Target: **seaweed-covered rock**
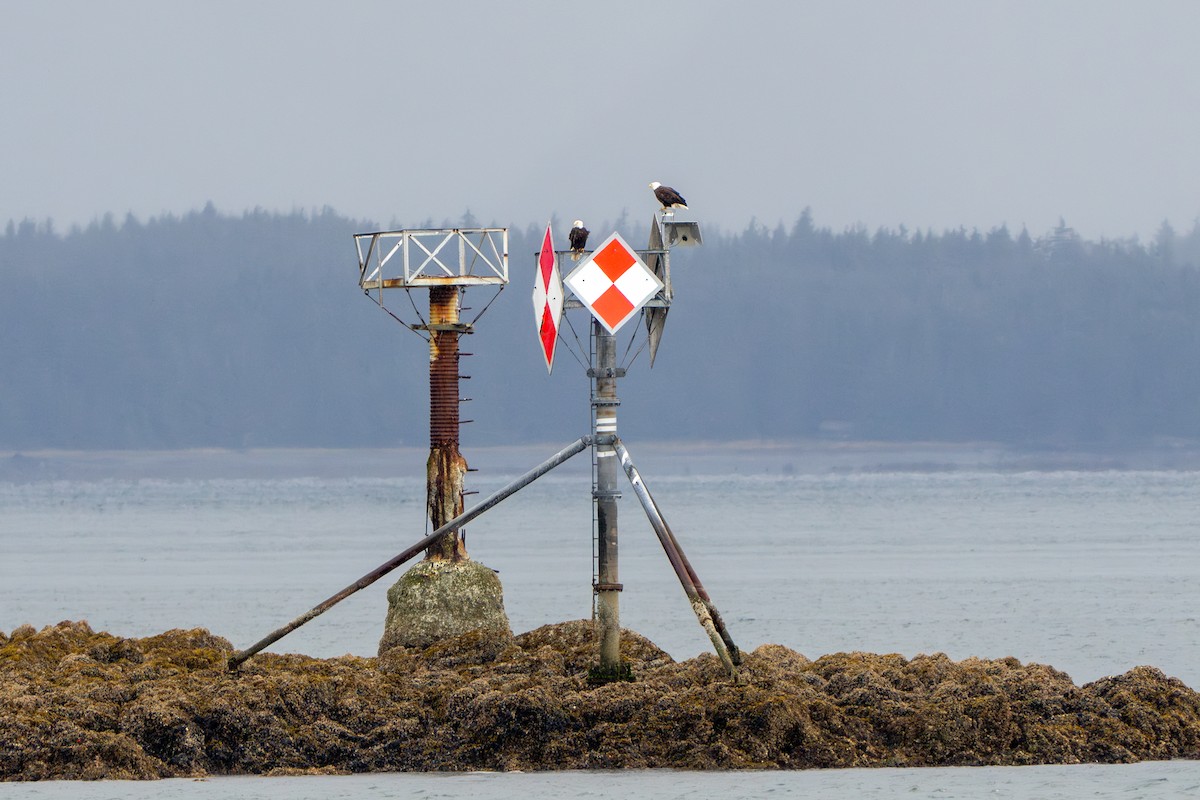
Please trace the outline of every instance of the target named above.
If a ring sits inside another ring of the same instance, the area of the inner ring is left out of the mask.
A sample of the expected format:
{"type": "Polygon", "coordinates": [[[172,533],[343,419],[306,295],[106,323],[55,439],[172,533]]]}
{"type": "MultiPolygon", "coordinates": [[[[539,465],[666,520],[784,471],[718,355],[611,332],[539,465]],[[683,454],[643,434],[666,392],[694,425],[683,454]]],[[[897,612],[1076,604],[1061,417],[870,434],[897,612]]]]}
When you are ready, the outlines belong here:
{"type": "Polygon", "coordinates": [[[767,644],[746,655],[737,683],[729,680],[717,658],[710,653],[679,663],[635,632],[622,632],[622,652],[636,679],[632,682],[590,686],[586,672],[597,660],[592,622],[578,621],[541,627],[497,645],[486,635],[471,631],[422,647],[397,647],[376,658],[260,654],[231,674],[225,667],[231,644],[203,630],[173,631],[137,640],[96,632],[81,621],[15,629],[0,648],[0,780],[180,777],[210,774],[321,774],[409,770],[643,768],[707,769],[1108,762],[1200,756],[1200,694],[1148,666],[1077,688],[1062,671],[1013,659],[953,661],[941,654],[916,656],[838,653],[811,660],[787,647],[767,644]]]}
{"type": "Polygon", "coordinates": [[[1130,728],[1137,738],[1125,743],[1130,753],[1138,753],[1140,758],[1171,758],[1179,747],[1194,752],[1200,751],[1200,732],[1195,725],[1195,720],[1200,713],[1200,696],[1177,679],[1169,678],[1156,668],[1141,666],[1119,676],[1105,678],[1086,685],[1083,689],[1100,702],[1107,719],[1114,731],[1126,732],[1121,728],[1130,728]]]}

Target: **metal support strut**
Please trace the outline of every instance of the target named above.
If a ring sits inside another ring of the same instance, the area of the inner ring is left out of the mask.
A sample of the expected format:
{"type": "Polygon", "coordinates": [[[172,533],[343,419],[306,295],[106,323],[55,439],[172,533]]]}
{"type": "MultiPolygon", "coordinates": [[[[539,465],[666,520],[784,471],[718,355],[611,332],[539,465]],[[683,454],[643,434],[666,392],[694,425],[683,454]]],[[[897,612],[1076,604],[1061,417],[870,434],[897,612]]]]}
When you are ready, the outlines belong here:
{"type": "MultiPolygon", "coordinates": [[[[228,660],[228,669],[232,671],[248,659],[294,630],[328,610],[342,600],[368,586],[405,563],[444,535],[455,532],[464,525],[527,485],[593,444],[595,437],[589,435],[581,438],[486,498],[477,505],[454,518],[424,538],[286,625],[276,630],[250,647],[234,654],[228,660]]],[[[605,437],[610,444],[614,437],[605,437]]]]}
{"type": "Polygon", "coordinates": [[[619,458],[622,466],[680,582],[701,625],[708,635],[717,654],[732,678],[736,678],[736,665],[741,663],[741,653],[733,641],[719,613],[695,572],[633,463],[629,452],[618,438],[612,446],[619,458]]]}

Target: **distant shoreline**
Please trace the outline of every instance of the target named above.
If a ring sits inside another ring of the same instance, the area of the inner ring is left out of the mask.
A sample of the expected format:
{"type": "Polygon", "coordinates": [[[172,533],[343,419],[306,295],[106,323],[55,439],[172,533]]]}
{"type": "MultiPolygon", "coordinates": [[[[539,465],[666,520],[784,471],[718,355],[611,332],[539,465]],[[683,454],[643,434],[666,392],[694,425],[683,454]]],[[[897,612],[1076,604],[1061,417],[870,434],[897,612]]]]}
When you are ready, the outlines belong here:
{"type": "MultiPolygon", "coordinates": [[[[759,440],[690,442],[625,440],[640,468],[657,475],[755,474],[788,476],[839,473],[987,471],[1200,471],[1200,441],[1174,440],[1127,446],[1017,445],[994,442],[896,442],[817,439],[797,441],[765,441],[759,440]]],[[[0,450],[0,482],[24,482],[48,480],[163,479],[256,479],[384,477],[423,477],[427,450],[423,445],[381,448],[202,448],[179,450],[0,450]]],[[[568,442],[533,444],[473,446],[468,441],[463,448],[470,465],[484,474],[519,474],[562,448],[568,442]]]]}

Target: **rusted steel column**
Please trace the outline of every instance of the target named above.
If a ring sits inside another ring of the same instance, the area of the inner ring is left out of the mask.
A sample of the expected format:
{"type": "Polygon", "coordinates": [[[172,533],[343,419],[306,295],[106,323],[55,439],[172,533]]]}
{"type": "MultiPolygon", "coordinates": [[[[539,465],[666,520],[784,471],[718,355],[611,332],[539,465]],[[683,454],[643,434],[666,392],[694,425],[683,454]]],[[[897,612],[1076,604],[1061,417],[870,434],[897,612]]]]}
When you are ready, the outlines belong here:
{"type": "MultiPolygon", "coordinates": [[[[428,328],[430,335],[430,452],[427,464],[427,510],[434,530],[463,513],[463,492],[467,463],[459,451],[459,341],[460,331],[458,311],[459,288],[455,286],[439,286],[430,288],[430,318],[428,328]]],[[[426,559],[456,561],[468,558],[463,535],[459,532],[450,532],[435,541],[426,551],[426,559]]]]}
{"type": "Polygon", "coordinates": [[[619,574],[618,569],[618,526],[617,501],[620,495],[617,487],[618,461],[611,440],[617,433],[617,378],[615,337],[597,321],[593,319],[593,333],[596,343],[596,363],[591,372],[594,380],[592,398],[594,425],[593,435],[598,439],[593,448],[596,467],[594,497],[597,525],[597,581],[595,586],[599,644],[600,668],[616,671],[620,666],[619,574]]]}

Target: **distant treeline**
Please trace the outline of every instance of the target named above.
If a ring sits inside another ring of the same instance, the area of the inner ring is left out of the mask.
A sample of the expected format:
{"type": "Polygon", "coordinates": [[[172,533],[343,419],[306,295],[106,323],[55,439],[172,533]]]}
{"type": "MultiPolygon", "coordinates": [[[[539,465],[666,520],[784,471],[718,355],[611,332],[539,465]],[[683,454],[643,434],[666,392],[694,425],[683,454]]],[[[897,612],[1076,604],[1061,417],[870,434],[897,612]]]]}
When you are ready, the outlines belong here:
{"type": "MultiPolygon", "coordinates": [[[[704,228],[705,246],[674,251],[675,299],[654,370],[634,341],[619,416],[622,434],[654,439],[845,438],[972,440],[1062,444],[1140,444],[1164,437],[1200,438],[1200,226],[1180,235],[1164,223],[1154,240],[1081,241],[1066,225],[1036,237],[1002,227],[989,231],[832,230],[815,226],[807,210],[788,228],[753,225],[739,234],[704,228]]],[[[427,345],[361,295],[351,234],[379,227],[330,212],[225,216],[210,207],[181,217],[106,219],[62,234],[47,223],[10,223],[0,238],[0,449],[312,446],[387,446],[427,442],[427,345]]],[[[577,358],[561,349],[554,376],[547,376],[537,348],[530,297],[539,228],[511,230],[511,282],[464,341],[465,385],[463,445],[566,441],[588,431],[588,381],[577,358]]],[[[615,229],[635,244],[647,241],[650,212],[645,219],[592,225],[594,243],[615,229]]],[[[492,289],[474,288],[466,294],[469,320],[492,299],[492,289]]],[[[587,319],[573,312],[574,329],[586,345],[587,319]]],[[[404,303],[393,309],[414,323],[418,312],[404,303]]],[[[428,298],[414,291],[416,307],[424,314],[428,298]]],[[[566,223],[555,232],[565,247],[566,223]]]]}

